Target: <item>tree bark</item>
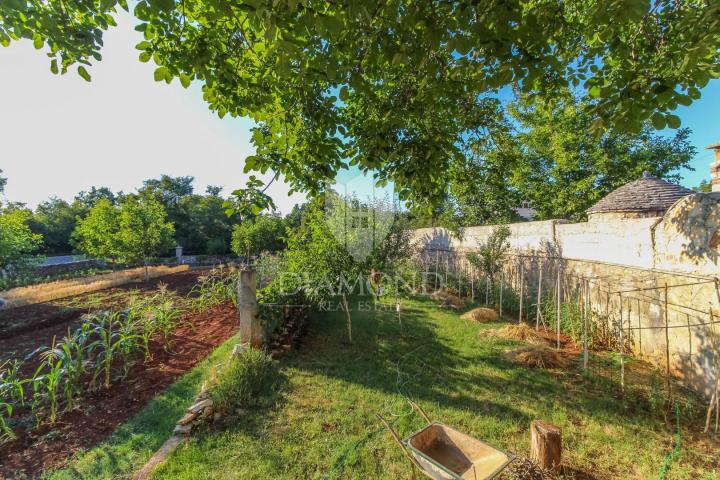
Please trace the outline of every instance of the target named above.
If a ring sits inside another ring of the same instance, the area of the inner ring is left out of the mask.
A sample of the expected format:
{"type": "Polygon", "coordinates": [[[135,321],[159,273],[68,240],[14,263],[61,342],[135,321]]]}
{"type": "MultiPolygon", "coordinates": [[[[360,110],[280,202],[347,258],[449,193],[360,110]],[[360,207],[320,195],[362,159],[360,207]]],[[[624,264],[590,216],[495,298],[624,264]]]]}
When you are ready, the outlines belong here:
{"type": "Polygon", "coordinates": [[[562,448],[560,428],[552,424],[537,420],[531,421],[531,459],[537,463],[542,469],[554,472],[560,472],[562,448]]]}
{"type": "Polygon", "coordinates": [[[343,306],[346,314],[347,322],[348,338],[350,343],[352,343],[352,322],[346,297],[345,293],[343,293],[342,296],[343,306]]]}

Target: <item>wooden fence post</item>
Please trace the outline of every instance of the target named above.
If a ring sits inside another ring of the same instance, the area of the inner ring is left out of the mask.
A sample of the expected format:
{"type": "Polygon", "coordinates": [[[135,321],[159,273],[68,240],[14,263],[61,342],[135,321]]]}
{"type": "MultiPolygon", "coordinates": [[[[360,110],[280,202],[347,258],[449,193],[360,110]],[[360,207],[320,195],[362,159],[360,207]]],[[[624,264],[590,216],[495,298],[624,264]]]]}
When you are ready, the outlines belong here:
{"type": "Polygon", "coordinates": [[[584,283],[584,297],[583,320],[583,369],[587,371],[589,357],[588,348],[588,340],[589,318],[589,281],[586,280],[584,283]]]}
{"type": "Polygon", "coordinates": [[[541,312],[540,314],[541,303],[542,285],[543,271],[542,267],[539,261],[538,262],[539,273],[538,278],[537,296],[536,313],[536,331],[538,331],[540,322],[541,312]]]}
{"type": "Polygon", "coordinates": [[[519,312],[518,323],[522,323],[523,305],[523,298],[524,294],[523,290],[524,278],[524,262],[521,258],[520,271],[519,297],[519,312]]]}
{"type": "Polygon", "coordinates": [[[239,278],[237,290],[239,319],[239,330],[241,343],[250,345],[251,347],[262,348],[262,329],[257,314],[258,306],[256,296],[256,274],[255,270],[248,266],[239,272],[239,278]]]}
{"type": "Polygon", "coordinates": [[[556,318],[557,326],[556,324],[557,334],[557,349],[560,349],[560,343],[561,321],[561,295],[562,291],[561,280],[561,269],[562,268],[558,267],[557,275],[556,298],[557,296],[556,314],[556,318]]]}
{"type": "Polygon", "coordinates": [[[671,396],[670,359],[669,330],[668,317],[668,286],[666,282],[664,285],[664,318],[665,324],[666,356],[666,365],[667,387],[668,395],[671,396]]]}
{"type": "Polygon", "coordinates": [[[624,359],[624,348],[623,325],[623,303],[622,294],[623,293],[619,292],[619,312],[620,320],[619,327],[620,327],[619,334],[619,346],[621,383],[621,389],[624,394],[625,382],[624,359]]]}

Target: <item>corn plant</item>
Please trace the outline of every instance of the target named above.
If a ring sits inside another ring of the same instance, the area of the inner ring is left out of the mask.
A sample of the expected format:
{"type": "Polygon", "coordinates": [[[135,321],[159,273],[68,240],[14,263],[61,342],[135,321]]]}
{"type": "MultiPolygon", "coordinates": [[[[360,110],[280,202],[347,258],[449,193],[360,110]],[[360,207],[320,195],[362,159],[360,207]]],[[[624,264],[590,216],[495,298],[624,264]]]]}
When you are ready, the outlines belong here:
{"type": "Polygon", "coordinates": [[[89,359],[89,349],[90,325],[85,321],[76,331],[70,332],[58,343],[53,342],[53,346],[41,353],[41,358],[51,364],[57,361],[61,362],[64,376],[63,389],[63,394],[65,401],[66,409],[70,410],[76,406],[76,401],[83,393],[82,377],[86,372],[86,364],[89,359]]]}
{"type": "Polygon", "coordinates": [[[151,318],[149,327],[151,328],[153,332],[158,332],[162,334],[165,350],[169,348],[172,333],[176,326],[179,318],[181,314],[180,310],[176,308],[174,302],[171,300],[167,300],[151,307],[150,312],[151,318]]]}
{"type": "Polygon", "coordinates": [[[191,293],[194,297],[194,306],[197,311],[201,311],[206,309],[223,303],[227,301],[232,301],[236,306],[236,287],[238,279],[238,273],[222,267],[212,270],[208,275],[199,277],[196,285],[192,288],[191,293]]]}
{"type": "Polygon", "coordinates": [[[130,369],[134,363],[132,358],[136,352],[142,348],[142,337],[138,332],[142,330],[142,325],[140,321],[126,312],[122,314],[117,315],[117,354],[121,361],[121,378],[126,378],[130,369]]]}
{"type": "MultiPolygon", "coordinates": [[[[59,412],[61,393],[61,388],[65,372],[62,360],[56,358],[52,356],[47,356],[39,365],[32,379],[33,385],[33,408],[39,423],[40,415],[40,409],[46,402],[49,407],[49,419],[50,423],[55,423],[59,412]]],[[[55,341],[53,338],[53,350],[55,347],[55,341]]]]}
{"type": "Polygon", "coordinates": [[[11,405],[23,406],[25,402],[25,394],[24,385],[29,383],[30,379],[21,379],[19,374],[22,366],[22,362],[15,360],[7,360],[0,365],[0,402],[5,402],[11,405]]]}
{"type": "Polygon", "coordinates": [[[99,377],[103,377],[103,385],[106,389],[110,387],[111,373],[113,362],[116,358],[121,347],[118,331],[116,331],[118,312],[101,312],[96,316],[91,325],[92,330],[94,335],[97,339],[90,344],[90,351],[95,353],[95,370],[91,382],[91,387],[96,388],[99,377]]]}
{"type": "Polygon", "coordinates": [[[8,424],[8,419],[12,416],[13,412],[13,405],[4,401],[0,399],[0,446],[16,437],[12,429],[8,424]]]}

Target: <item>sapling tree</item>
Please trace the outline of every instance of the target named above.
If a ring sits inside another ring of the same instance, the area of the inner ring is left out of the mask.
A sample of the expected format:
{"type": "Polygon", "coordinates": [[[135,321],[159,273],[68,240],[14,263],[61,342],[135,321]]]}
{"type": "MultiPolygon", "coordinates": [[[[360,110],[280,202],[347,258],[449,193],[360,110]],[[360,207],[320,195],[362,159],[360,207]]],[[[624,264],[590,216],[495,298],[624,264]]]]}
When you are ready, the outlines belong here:
{"type": "Polygon", "coordinates": [[[105,199],[99,201],[86,218],[80,221],[73,235],[76,248],[92,257],[103,258],[123,263],[132,263],[143,262],[145,269],[145,279],[148,280],[148,262],[151,257],[162,254],[172,248],[174,228],[172,223],[168,222],[164,208],[158,201],[149,196],[127,195],[117,206],[105,199]]]}
{"type": "Polygon", "coordinates": [[[486,241],[478,244],[478,249],[477,253],[471,253],[467,255],[468,260],[472,265],[481,270],[488,276],[491,282],[493,282],[497,273],[502,269],[502,257],[509,251],[510,247],[509,239],[511,235],[510,229],[505,225],[501,225],[493,228],[492,232],[486,241]]]}
{"type": "Polygon", "coordinates": [[[347,318],[348,338],[352,343],[352,321],[346,296],[351,292],[356,279],[362,278],[360,269],[345,247],[332,232],[325,218],[322,206],[315,202],[306,209],[305,215],[300,226],[288,235],[288,246],[285,254],[286,276],[300,283],[297,287],[303,288],[309,299],[316,302],[327,302],[338,296],[342,298],[342,306],[347,318]]]}
{"type": "Polygon", "coordinates": [[[120,262],[130,263],[142,261],[145,268],[145,280],[148,281],[148,261],[151,257],[163,254],[174,246],[173,236],[174,232],[174,225],[167,221],[167,216],[162,204],[151,198],[129,196],[121,203],[118,221],[117,242],[117,257],[120,262]]]}
{"type": "Polygon", "coordinates": [[[232,247],[234,254],[246,256],[246,260],[249,264],[252,255],[260,253],[264,251],[273,252],[280,250],[284,247],[283,237],[285,233],[284,221],[280,217],[273,215],[259,215],[253,219],[249,219],[236,225],[233,230],[232,239],[232,247]]]}

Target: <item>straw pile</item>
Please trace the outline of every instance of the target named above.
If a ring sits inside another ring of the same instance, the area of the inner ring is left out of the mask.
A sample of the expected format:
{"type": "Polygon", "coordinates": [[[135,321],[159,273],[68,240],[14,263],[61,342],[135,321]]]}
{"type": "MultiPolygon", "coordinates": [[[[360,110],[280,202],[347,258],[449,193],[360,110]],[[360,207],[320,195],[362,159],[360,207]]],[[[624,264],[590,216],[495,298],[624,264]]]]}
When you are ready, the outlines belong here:
{"type": "Polygon", "coordinates": [[[458,310],[465,307],[465,301],[461,298],[455,295],[448,295],[443,301],[440,306],[442,308],[449,308],[453,309],[458,310]]]}
{"type": "Polygon", "coordinates": [[[443,301],[452,296],[458,297],[458,291],[452,288],[441,288],[434,292],[430,295],[433,300],[439,301],[443,301]]]}
{"type": "Polygon", "coordinates": [[[507,325],[499,329],[480,330],[479,335],[484,338],[501,338],[515,340],[529,343],[537,345],[547,345],[547,340],[536,332],[533,328],[524,323],[522,324],[515,324],[507,325]]]}
{"type": "Polygon", "coordinates": [[[549,369],[563,368],[566,364],[565,359],[554,349],[547,346],[533,345],[509,351],[506,354],[507,358],[515,364],[534,368],[549,369]]]}
{"type": "Polygon", "coordinates": [[[474,309],[467,312],[460,317],[462,320],[480,322],[492,322],[497,320],[498,316],[494,309],[479,307],[474,309]]]}

